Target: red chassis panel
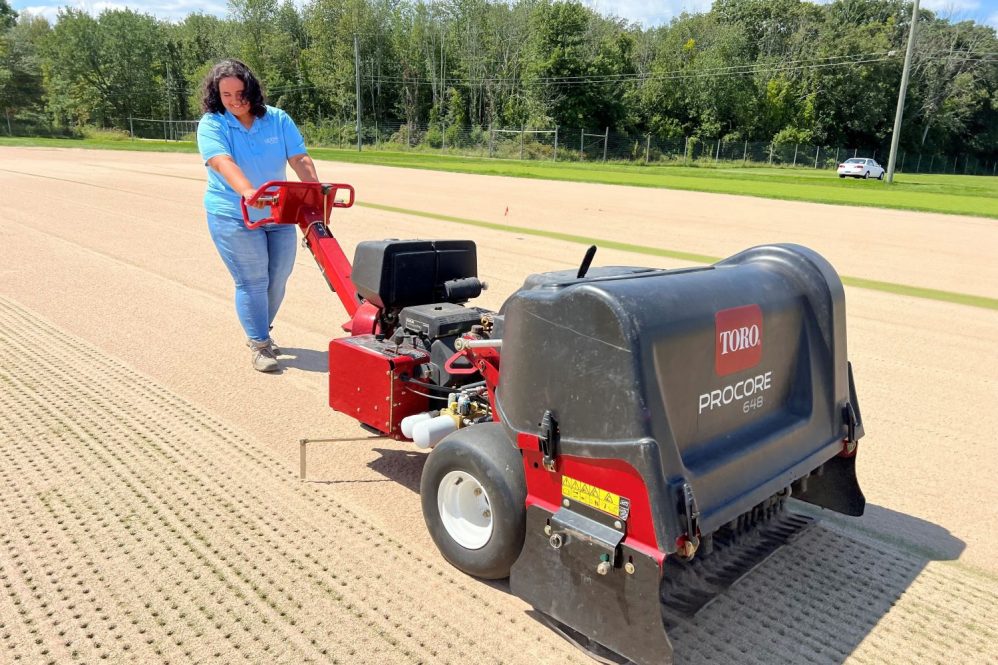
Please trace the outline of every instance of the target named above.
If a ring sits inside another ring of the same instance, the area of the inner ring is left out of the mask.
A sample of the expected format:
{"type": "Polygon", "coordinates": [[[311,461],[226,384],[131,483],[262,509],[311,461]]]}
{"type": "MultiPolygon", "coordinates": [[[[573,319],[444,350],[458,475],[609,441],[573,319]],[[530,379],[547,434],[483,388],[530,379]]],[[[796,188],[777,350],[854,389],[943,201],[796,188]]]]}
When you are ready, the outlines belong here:
{"type": "Polygon", "coordinates": [[[551,513],[557,512],[562,500],[562,482],[564,475],[627,498],[630,503],[630,513],[626,528],[625,544],[649,555],[661,565],[666,553],[659,549],[655,533],[647,489],[639,473],[625,461],[614,459],[587,459],[564,455],[558,457],[554,473],[548,471],[542,466],[543,456],[540,452],[537,437],[522,433],[518,435],[517,445],[522,450],[527,488],[527,506],[536,505],[551,513]]]}
{"type": "Polygon", "coordinates": [[[401,376],[412,377],[418,366],[429,361],[429,355],[412,347],[399,346],[371,335],[360,335],[332,340],[329,345],[329,401],[330,407],[396,439],[403,438],[398,425],[404,417],[429,410],[429,400],[424,396],[413,392],[402,379],[401,376]]]}

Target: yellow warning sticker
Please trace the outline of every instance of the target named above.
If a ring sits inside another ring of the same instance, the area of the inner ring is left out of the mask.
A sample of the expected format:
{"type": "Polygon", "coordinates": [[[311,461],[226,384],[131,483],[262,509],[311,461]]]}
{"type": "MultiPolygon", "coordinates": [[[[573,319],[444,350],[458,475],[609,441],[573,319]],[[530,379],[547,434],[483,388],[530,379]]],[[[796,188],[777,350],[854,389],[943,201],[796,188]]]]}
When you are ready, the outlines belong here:
{"type": "Polygon", "coordinates": [[[629,513],[629,500],[613,493],[565,475],[562,478],[562,489],[563,497],[572,501],[577,501],[601,511],[626,520],[629,513]]]}

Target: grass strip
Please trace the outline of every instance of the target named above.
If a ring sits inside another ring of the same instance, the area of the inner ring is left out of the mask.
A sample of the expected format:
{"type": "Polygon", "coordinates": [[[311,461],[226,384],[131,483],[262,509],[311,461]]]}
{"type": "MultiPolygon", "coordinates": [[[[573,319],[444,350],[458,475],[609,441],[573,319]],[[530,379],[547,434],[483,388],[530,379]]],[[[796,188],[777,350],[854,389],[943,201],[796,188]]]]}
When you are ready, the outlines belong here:
{"type": "MultiPolygon", "coordinates": [[[[704,192],[835,205],[846,205],[964,215],[998,219],[998,178],[984,176],[940,175],[900,173],[892,185],[877,181],[841,180],[828,170],[782,167],[741,166],[737,163],[653,164],[631,163],[525,161],[439,154],[416,151],[395,151],[371,149],[363,151],[310,147],[313,158],[340,162],[474,174],[704,192]]],[[[195,144],[152,140],[0,138],[0,145],[81,148],[196,153],[195,144]]]]}
{"type": "Polygon", "coordinates": [[[311,150],[313,157],[344,162],[473,174],[714,193],[760,198],[974,216],[998,219],[998,179],[972,176],[934,176],[901,174],[892,185],[876,180],[839,179],[829,171],[805,171],[788,168],[694,166],[525,161],[372,151],[362,153],[328,149],[311,150]]]}
{"type": "Polygon", "coordinates": [[[856,287],[901,295],[966,305],[988,309],[998,310],[998,299],[980,296],[893,283],[854,277],[842,276],[842,282],[847,285],[856,287]]]}
{"type": "MultiPolygon", "coordinates": [[[[614,249],[638,254],[664,257],[693,262],[709,264],[720,261],[722,257],[718,257],[607,240],[552,231],[496,223],[367,202],[356,202],[358,206],[389,212],[431,219],[499,231],[518,233],[587,245],[597,245],[603,248],[614,249]]],[[[998,310],[998,299],[980,296],[861,278],[841,276],[842,283],[850,286],[900,295],[989,309],[998,310]]]]}

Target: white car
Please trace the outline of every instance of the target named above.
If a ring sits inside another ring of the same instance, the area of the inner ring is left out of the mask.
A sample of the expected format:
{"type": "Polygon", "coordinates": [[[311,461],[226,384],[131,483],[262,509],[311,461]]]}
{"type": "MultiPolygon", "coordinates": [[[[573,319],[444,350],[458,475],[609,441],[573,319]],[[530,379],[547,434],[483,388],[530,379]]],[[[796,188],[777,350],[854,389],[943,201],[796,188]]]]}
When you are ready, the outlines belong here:
{"type": "Polygon", "coordinates": [[[873,177],[879,179],[883,179],[886,170],[873,159],[867,158],[851,158],[838,165],[837,173],[840,178],[844,178],[848,176],[867,179],[873,177]]]}

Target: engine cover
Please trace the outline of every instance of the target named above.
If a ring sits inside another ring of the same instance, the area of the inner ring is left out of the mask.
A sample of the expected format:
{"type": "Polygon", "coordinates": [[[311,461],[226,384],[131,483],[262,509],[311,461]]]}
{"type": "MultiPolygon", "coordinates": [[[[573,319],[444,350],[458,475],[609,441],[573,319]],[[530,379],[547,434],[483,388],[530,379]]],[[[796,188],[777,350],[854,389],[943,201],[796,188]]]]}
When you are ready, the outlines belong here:
{"type": "Polygon", "coordinates": [[[357,245],[351,278],[359,294],[378,308],[389,310],[441,300],[445,300],[445,282],[477,277],[477,259],[475,242],[468,240],[385,240],[361,242],[357,245]]]}
{"type": "Polygon", "coordinates": [[[403,417],[429,410],[429,399],[411,390],[405,380],[415,375],[419,367],[430,360],[429,353],[408,345],[399,345],[372,335],[359,335],[332,340],[329,345],[329,405],[335,410],[350,416],[378,431],[397,439],[404,439],[398,427],[403,417]]]}
{"type": "Polygon", "coordinates": [[[400,325],[407,331],[425,338],[430,341],[443,337],[459,335],[470,330],[472,326],[480,323],[482,310],[445,302],[407,307],[401,311],[399,317],[400,325]]]}

